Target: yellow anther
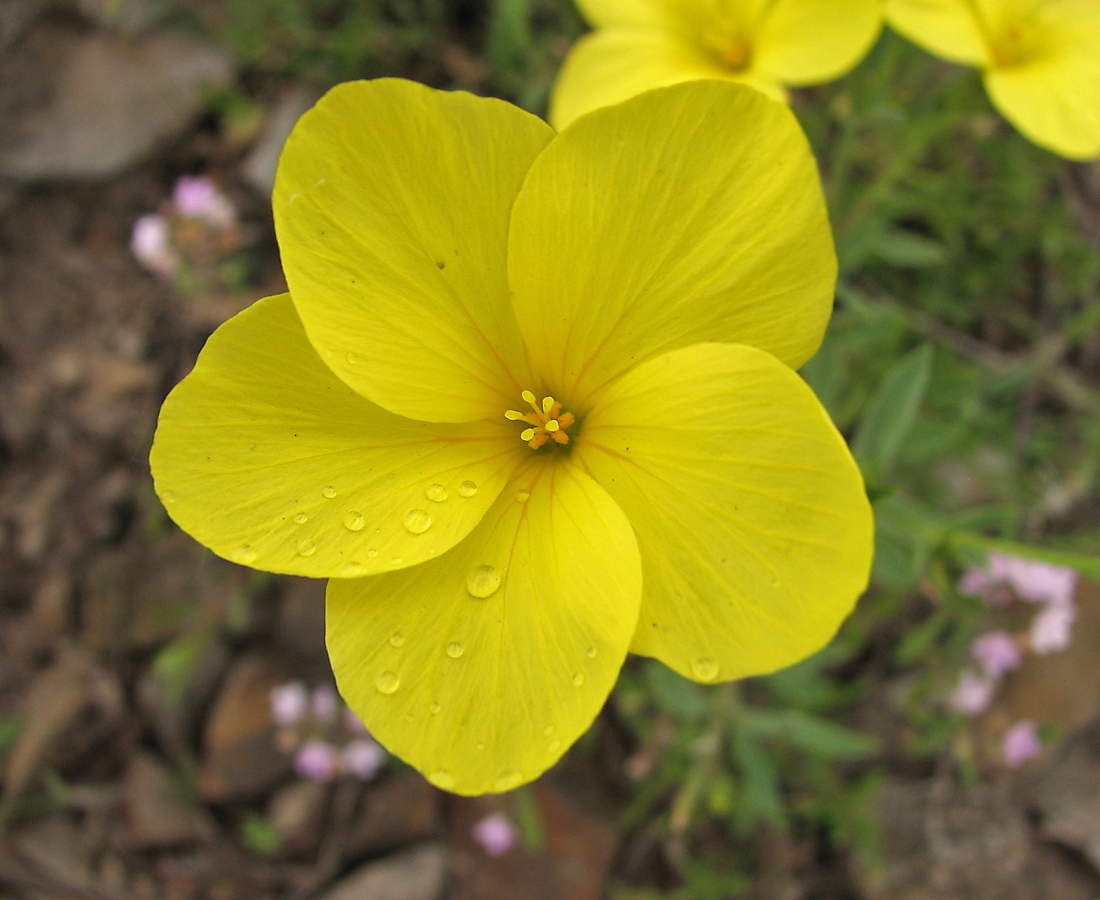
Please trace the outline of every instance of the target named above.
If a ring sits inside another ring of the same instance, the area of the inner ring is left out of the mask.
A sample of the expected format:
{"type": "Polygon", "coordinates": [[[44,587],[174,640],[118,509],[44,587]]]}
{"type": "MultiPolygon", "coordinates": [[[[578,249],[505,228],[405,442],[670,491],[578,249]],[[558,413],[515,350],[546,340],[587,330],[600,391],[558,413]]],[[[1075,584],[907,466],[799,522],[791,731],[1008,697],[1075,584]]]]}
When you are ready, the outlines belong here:
{"type": "Polygon", "coordinates": [[[560,445],[567,445],[571,438],[565,431],[576,422],[574,415],[569,412],[563,412],[563,404],[550,396],[545,396],[539,405],[533,392],[525,390],[521,395],[533,411],[526,414],[515,410],[507,410],[504,414],[508,420],[524,422],[532,426],[520,432],[520,437],[532,449],[539,449],[551,440],[560,445]]]}

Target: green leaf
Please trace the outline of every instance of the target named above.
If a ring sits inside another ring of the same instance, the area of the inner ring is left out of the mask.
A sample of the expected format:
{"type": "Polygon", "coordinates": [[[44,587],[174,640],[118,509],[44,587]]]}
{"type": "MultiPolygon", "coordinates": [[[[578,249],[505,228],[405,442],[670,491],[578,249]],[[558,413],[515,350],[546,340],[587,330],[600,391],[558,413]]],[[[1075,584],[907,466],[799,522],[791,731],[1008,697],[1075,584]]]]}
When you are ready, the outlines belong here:
{"type": "Polygon", "coordinates": [[[856,760],[875,755],[879,750],[879,741],[875,738],[822,718],[792,711],[786,714],[787,724],[785,736],[790,743],[808,754],[825,759],[842,760],[856,760]]]}
{"type": "Polygon", "coordinates": [[[944,264],[947,259],[947,254],[943,246],[937,241],[905,229],[889,229],[880,233],[873,247],[873,254],[881,260],[901,268],[929,268],[944,264]]]}
{"type": "Polygon", "coordinates": [[[785,823],[784,809],[778,776],[773,764],[766,754],[745,731],[739,729],[734,734],[732,744],[732,760],[739,770],[743,780],[744,798],[749,812],[753,813],[755,818],[762,819],[782,828],[785,823]]]}
{"type": "Polygon", "coordinates": [[[933,360],[933,347],[929,344],[923,344],[900,359],[888,373],[879,389],[869,401],[852,444],[852,450],[867,480],[873,483],[887,471],[902,443],[912,427],[928,386],[933,360]]]}
{"type": "Polygon", "coordinates": [[[698,721],[708,717],[711,707],[707,691],[658,662],[652,661],[645,666],[645,681],[654,700],[659,707],[679,721],[698,721]]]}

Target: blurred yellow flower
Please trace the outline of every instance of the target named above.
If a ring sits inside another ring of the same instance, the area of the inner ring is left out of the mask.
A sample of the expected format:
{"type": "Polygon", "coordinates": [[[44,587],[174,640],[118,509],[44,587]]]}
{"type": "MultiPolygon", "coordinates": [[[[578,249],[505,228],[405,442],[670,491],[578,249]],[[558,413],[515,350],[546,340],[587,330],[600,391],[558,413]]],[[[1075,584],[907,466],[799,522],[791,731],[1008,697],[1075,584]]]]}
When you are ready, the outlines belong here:
{"type": "Polygon", "coordinates": [[[636,0],[577,0],[578,7],[595,30],[580,40],[565,61],[551,99],[550,121],[559,129],[590,110],[618,102],[645,90],[688,80],[713,78],[746,83],[777,99],[786,99],[784,85],[803,86],[831,81],[853,68],[872,46],[882,26],[881,0],[636,0]]]}
{"type": "Polygon", "coordinates": [[[1085,160],[1100,156],[1100,0],[886,0],[886,15],[891,27],[931,52],[951,61],[980,68],[991,102],[1028,140],[1070,159],[1085,160]]]}
{"type": "Polygon", "coordinates": [[[327,645],[342,695],[378,741],[444,788],[465,794],[507,790],[542,773],[586,730],[611,691],[628,651],[656,657],[691,679],[708,682],[770,671],[804,658],[829,640],[868,581],[873,525],[859,470],[824,410],[794,370],[816,352],[830,313],[837,266],[813,157],[789,109],[743,87],[713,80],[673,86],[597,112],[557,136],[544,122],[506,103],[385,79],[335,87],[295,127],[281,158],[274,196],[275,221],[290,294],[264,299],[220,327],[162,409],[151,457],[157,491],[175,522],[220,555],[265,570],[330,579],[326,600],[327,645]]]}

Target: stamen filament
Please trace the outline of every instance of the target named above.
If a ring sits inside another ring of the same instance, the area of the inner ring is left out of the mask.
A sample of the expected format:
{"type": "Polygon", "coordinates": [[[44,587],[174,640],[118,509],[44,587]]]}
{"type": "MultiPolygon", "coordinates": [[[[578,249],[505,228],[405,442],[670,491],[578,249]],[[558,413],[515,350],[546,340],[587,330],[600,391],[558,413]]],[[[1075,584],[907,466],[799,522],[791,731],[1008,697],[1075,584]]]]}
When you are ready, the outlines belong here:
{"type": "Polygon", "coordinates": [[[531,426],[520,432],[520,438],[532,449],[538,449],[551,440],[560,445],[569,444],[570,437],[565,431],[576,422],[575,417],[571,412],[563,412],[563,404],[550,396],[545,396],[539,404],[533,392],[525,390],[521,395],[531,408],[532,412],[526,413],[515,410],[506,410],[504,414],[509,421],[523,422],[531,426]]]}

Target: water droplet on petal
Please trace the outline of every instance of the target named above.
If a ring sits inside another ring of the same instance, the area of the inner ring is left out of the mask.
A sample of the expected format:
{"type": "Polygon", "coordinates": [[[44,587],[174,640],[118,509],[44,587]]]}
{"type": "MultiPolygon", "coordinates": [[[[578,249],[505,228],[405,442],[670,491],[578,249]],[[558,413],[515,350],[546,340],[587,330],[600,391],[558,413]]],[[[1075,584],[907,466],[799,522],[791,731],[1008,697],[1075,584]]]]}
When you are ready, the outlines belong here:
{"type": "Polygon", "coordinates": [[[391,558],[390,563],[393,566],[400,566],[403,562],[403,558],[399,556],[395,556],[391,558]]]}
{"type": "Polygon", "coordinates": [[[403,720],[407,723],[413,722],[414,718],[411,713],[406,713],[403,720]]]}
{"type": "Polygon", "coordinates": [[[515,499],[518,502],[522,503],[527,501],[530,496],[530,492],[526,490],[521,490],[517,492],[515,499]]]}
{"type": "Polygon", "coordinates": [[[452,642],[447,646],[446,651],[447,655],[453,659],[459,659],[464,653],[465,648],[460,642],[452,642]]]}
{"type": "Polygon", "coordinates": [[[560,750],[562,744],[560,740],[554,739],[556,740],[551,741],[547,748],[548,752],[555,753],[560,750]]]}
{"type": "Polygon", "coordinates": [[[429,705],[429,710],[433,715],[438,714],[441,710],[442,706],[438,702],[434,702],[429,705]]]}
{"type": "Polygon", "coordinates": [[[453,788],[456,782],[453,776],[447,771],[442,769],[431,772],[428,776],[428,780],[435,786],[444,790],[449,790],[453,788]]]}
{"type": "Polygon", "coordinates": [[[781,580],[777,577],[772,579],[772,584],[773,588],[781,588],[782,584],[781,580]]]}
{"type": "Polygon", "coordinates": [[[386,670],[381,673],[376,680],[376,688],[380,693],[388,695],[393,694],[398,688],[400,683],[400,679],[398,674],[390,670],[386,670]]]}
{"type": "Polygon", "coordinates": [[[404,635],[400,632],[396,632],[389,638],[389,642],[394,648],[399,648],[404,645],[406,640],[404,635]]]}
{"type": "Polygon", "coordinates": [[[358,577],[363,575],[365,571],[365,567],[360,563],[352,561],[345,565],[341,571],[341,577],[350,578],[358,577]]]}
{"type": "Polygon", "coordinates": [[[554,725],[547,725],[543,730],[543,735],[549,737],[554,733],[555,729],[554,725]]]}
{"type": "Polygon", "coordinates": [[[494,784],[494,790],[498,792],[503,792],[511,790],[520,784],[522,779],[518,772],[508,770],[500,774],[497,778],[494,784]]]}
{"type": "Polygon", "coordinates": [[[696,660],[692,665],[692,669],[693,673],[698,680],[702,682],[712,682],[718,677],[719,671],[719,666],[717,661],[710,657],[703,657],[696,660]]]}
{"type": "Polygon", "coordinates": [[[321,491],[322,496],[327,499],[331,499],[335,497],[337,492],[335,488],[331,486],[324,486],[321,491]]]}
{"type": "Polygon", "coordinates": [[[478,489],[477,484],[471,480],[465,480],[458,486],[458,493],[463,497],[469,498],[475,495],[478,489]]]}
{"type": "Polygon", "coordinates": [[[167,504],[173,502],[177,499],[177,495],[172,491],[165,491],[160,495],[163,502],[167,504]]]}
{"type": "Polygon", "coordinates": [[[594,659],[597,655],[597,649],[593,646],[589,646],[586,651],[586,656],[590,659],[594,659]]]}
{"type": "Polygon", "coordinates": [[[377,549],[368,549],[366,554],[368,558],[373,558],[377,557],[378,553],[377,549]]]}
{"type": "Polygon", "coordinates": [[[431,517],[425,510],[419,509],[415,509],[407,513],[403,522],[405,529],[412,534],[418,535],[427,531],[431,525],[431,517]]]}
{"type": "Polygon", "coordinates": [[[362,530],[365,521],[363,516],[357,512],[349,512],[344,519],[344,526],[349,530],[355,532],[362,530]]]}
{"type": "Polygon", "coordinates": [[[428,499],[434,502],[440,503],[448,499],[448,495],[444,486],[438,483],[433,483],[425,490],[425,494],[428,499]]]}
{"type": "Polygon", "coordinates": [[[257,559],[258,555],[257,551],[249,545],[243,545],[235,550],[231,555],[234,562],[245,565],[249,565],[257,559]]]}
{"type": "Polygon", "coordinates": [[[585,675],[582,673],[576,673],[572,678],[572,684],[576,687],[582,686],[585,682],[585,675]]]}
{"type": "Polygon", "coordinates": [[[498,590],[501,584],[501,577],[499,573],[492,565],[482,564],[473,568],[467,580],[467,589],[471,596],[480,599],[488,598],[498,590]]]}
{"type": "Polygon", "coordinates": [[[486,745],[484,741],[479,741],[474,745],[478,751],[483,751],[486,749],[486,745]]]}
{"type": "Polygon", "coordinates": [[[307,514],[301,512],[296,514],[293,518],[294,524],[304,524],[308,519],[307,514]]]}
{"type": "Polygon", "coordinates": [[[305,557],[310,557],[316,552],[317,548],[316,543],[308,539],[303,539],[297,542],[297,551],[300,556],[305,557]]]}
{"type": "Polygon", "coordinates": [[[357,364],[358,360],[357,354],[353,352],[348,352],[346,355],[346,359],[348,363],[353,365],[357,364]]]}

